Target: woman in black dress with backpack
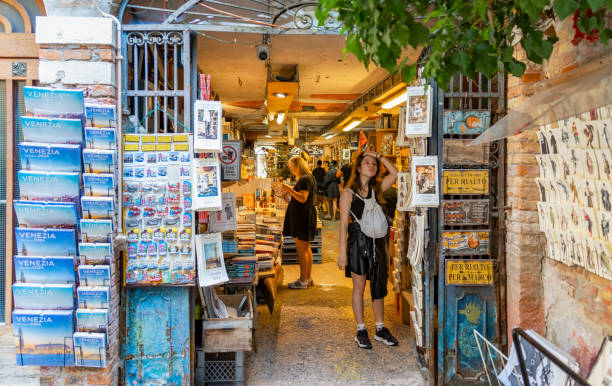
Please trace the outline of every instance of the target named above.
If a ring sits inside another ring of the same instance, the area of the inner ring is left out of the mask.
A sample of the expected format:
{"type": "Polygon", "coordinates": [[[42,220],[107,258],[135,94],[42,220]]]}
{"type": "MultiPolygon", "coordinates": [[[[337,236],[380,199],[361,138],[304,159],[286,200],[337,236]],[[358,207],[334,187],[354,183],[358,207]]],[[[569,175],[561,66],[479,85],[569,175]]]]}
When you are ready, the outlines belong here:
{"type": "Polygon", "coordinates": [[[398,342],[384,325],[384,298],[387,294],[387,286],[388,270],[386,236],[388,232],[388,226],[382,212],[375,216],[377,211],[383,212],[378,203],[383,202],[382,193],[391,187],[396,181],[397,170],[391,161],[374,152],[366,151],[358,155],[354,163],[351,177],[340,198],[340,250],[337,264],[340,269],[345,270],[346,276],[352,278],[353,285],[352,298],[352,307],[357,326],[357,333],[354,339],[360,348],[371,349],[372,347],[364,322],[364,302],[363,297],[367,279],[370,280],[370,289],[376,325],[375,339],[389,346],[396,346],[398,342]],[[369,237],[365,233],[372,233],[372,220],[363,218],[367,214],[380,220],[374,228],[379,227],[376,237],[369,237]],[[381,161],[389,172],[379,184],[377,180],[381,161]]]}

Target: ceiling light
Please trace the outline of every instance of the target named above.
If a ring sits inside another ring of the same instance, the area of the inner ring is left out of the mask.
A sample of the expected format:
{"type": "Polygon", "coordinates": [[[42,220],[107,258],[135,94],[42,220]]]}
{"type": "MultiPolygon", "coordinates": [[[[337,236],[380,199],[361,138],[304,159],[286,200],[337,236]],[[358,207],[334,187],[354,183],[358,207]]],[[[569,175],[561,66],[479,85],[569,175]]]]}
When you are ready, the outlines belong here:
{"type": "Polygon", "coordinates": [[[267,117],[268,121],[273,121],[275,117],[275,113],[273,112],[269,112],[271,113],[268,113],[267,117]]]}
{"type": "Polygon", "coordinates": [[[280,112],[277,117],[276,121],[278,124],[282,124],[283,121],[285,117],[285,113],[284,112],[280,112]]]}
{"type": "Polygon", "coordinates": [[[276,97],[280,98],[284,98],[287,97],[287,93],[274,93],[273,95],[276,97]]]}
{"type": "Polygon", "coordinates": [[[331,139],[333,136],[333,134],[332,134],[325,136],[325,139],[331,139]]]}
{"type": "Polygon", "coordinates": [[[384,109],[390,109],[402,103],[406,102],[407,98],[407,94],[408,93],[404,92],[402,94],[389,101],[380,106],[384,109]]]}
{"type": "Polygon", "coordinates": [[[348,125],[344,128],[343,127],[343,131],[347,132],[359,125],[362,122],[358,120],[354,120],[348,125]]]}
{"type": "Polygon", "coordinates": [[[270,135],[266,135],[263,137],[267,138],[271,138],[271,136],[270,135]]]}
{"type": "Polygon", "coordinates": [[[263,120],[262,121],[263,124],[267,124],[269,123],[268,118],[264,116],[263,120]]]}

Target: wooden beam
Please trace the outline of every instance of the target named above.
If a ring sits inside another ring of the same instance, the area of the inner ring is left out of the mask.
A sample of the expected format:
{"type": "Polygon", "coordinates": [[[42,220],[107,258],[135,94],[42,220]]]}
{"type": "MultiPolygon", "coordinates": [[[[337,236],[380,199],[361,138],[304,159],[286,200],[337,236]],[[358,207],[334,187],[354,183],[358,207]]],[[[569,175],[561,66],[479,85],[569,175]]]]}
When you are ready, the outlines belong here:
{"type": "Polygon", "coordinates": [[[7,33],[12,33],[12,26],[8,18],[3,15],[0,15],[0,24],[2,24],[4,31],[2,32],[7,33]]]}
{"type": "Polygon", "coordinates": [[[39,45],[35,43],[35,34],[31,33],[0,33],[0,58],[39,58],[39,45]]]}
{"type": "Polygon", "coordinates": [[[5,222],[6,226],[5,247],[5,322],[7,325],[12,324],[11,315],[13,303],[12,298],[13,268],[13,205],[14,183],[14,100],[13,80],[9,79],[6,82],[6,146],[6,201],[5,214],[6,218],[5,222]]]}
{"type": "Polygon", "coordinates": [[[360,97],[362,95],[360,94],[312,94],[311,93],[310,98],[315,99],[320,99],[341,100],[349,100],[351,101],[356,99],[360,97]]]}
{"type": "Polygon", "coordinates": [[[0,1],[4,2],[8,4],[12,7],[19,13],[22,18],[24,25],[24,32],[27,33],[32,33],[32,23],[28,13],[24,6],[14,0],[0,0],[0,1]]]}

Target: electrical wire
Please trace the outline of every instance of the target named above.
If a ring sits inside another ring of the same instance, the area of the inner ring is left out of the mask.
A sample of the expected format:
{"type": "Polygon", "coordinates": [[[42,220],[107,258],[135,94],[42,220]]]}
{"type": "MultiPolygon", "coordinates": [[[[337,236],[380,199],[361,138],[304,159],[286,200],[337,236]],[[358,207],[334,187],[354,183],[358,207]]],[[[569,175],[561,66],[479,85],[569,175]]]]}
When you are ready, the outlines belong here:
{"type": "Polygon", "coordinates": [[[235,17],[252,23],[263,25],[271,27],[278,28],[289,29],[289,27],[263,22],[258,21],[247,18],[236,14],[220,10],[200,2],[200,3],[197,4],[213,11],[223,14],[235,17]]]}

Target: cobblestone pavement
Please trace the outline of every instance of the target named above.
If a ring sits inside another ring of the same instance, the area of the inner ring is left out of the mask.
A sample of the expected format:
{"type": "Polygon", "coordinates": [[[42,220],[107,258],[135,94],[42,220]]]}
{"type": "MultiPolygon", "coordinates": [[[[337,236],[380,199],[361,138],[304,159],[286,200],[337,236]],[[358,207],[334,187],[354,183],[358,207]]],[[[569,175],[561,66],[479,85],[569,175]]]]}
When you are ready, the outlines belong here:
{"type": "Polygon", "coordinates": [[[351,282],[335,265],[338,251],[338,222],[325,221],[323,233],[323,264],[314,264],[313,269],[314,287],[304,290],[287,290],[287,283],[295,280],[299,272],[297,265],[284,266],[284,279],[279,289],[277,302],[272,316],[266,306],[260,306],[256,341],[258,352],[248,354],[246,366],[247,385],[289,385],[293,384],[322,385],[422,385],[426,383],[417,365],[409,339],[409,326],[401,323],[395,313],[394,301],[391,295],[386,298],[385,313],[385,323],[400,342],[399,347],[388,347],[372,338],[375,327],[368,287],[366,288],[365,311],[366,324],[373,344],[373,350],[359,349],[353,340],[356,328],[351,307],[351,282]]]}
{"type": "Polygon", "coordinates": [[[36,385],[40,385],[39,376],[39,367],[33,366],[17,366],[15,354],[15,339],[13,335],[13,330],[12,326],[0,325],[0,385],[25,386],[36,385]]]}

